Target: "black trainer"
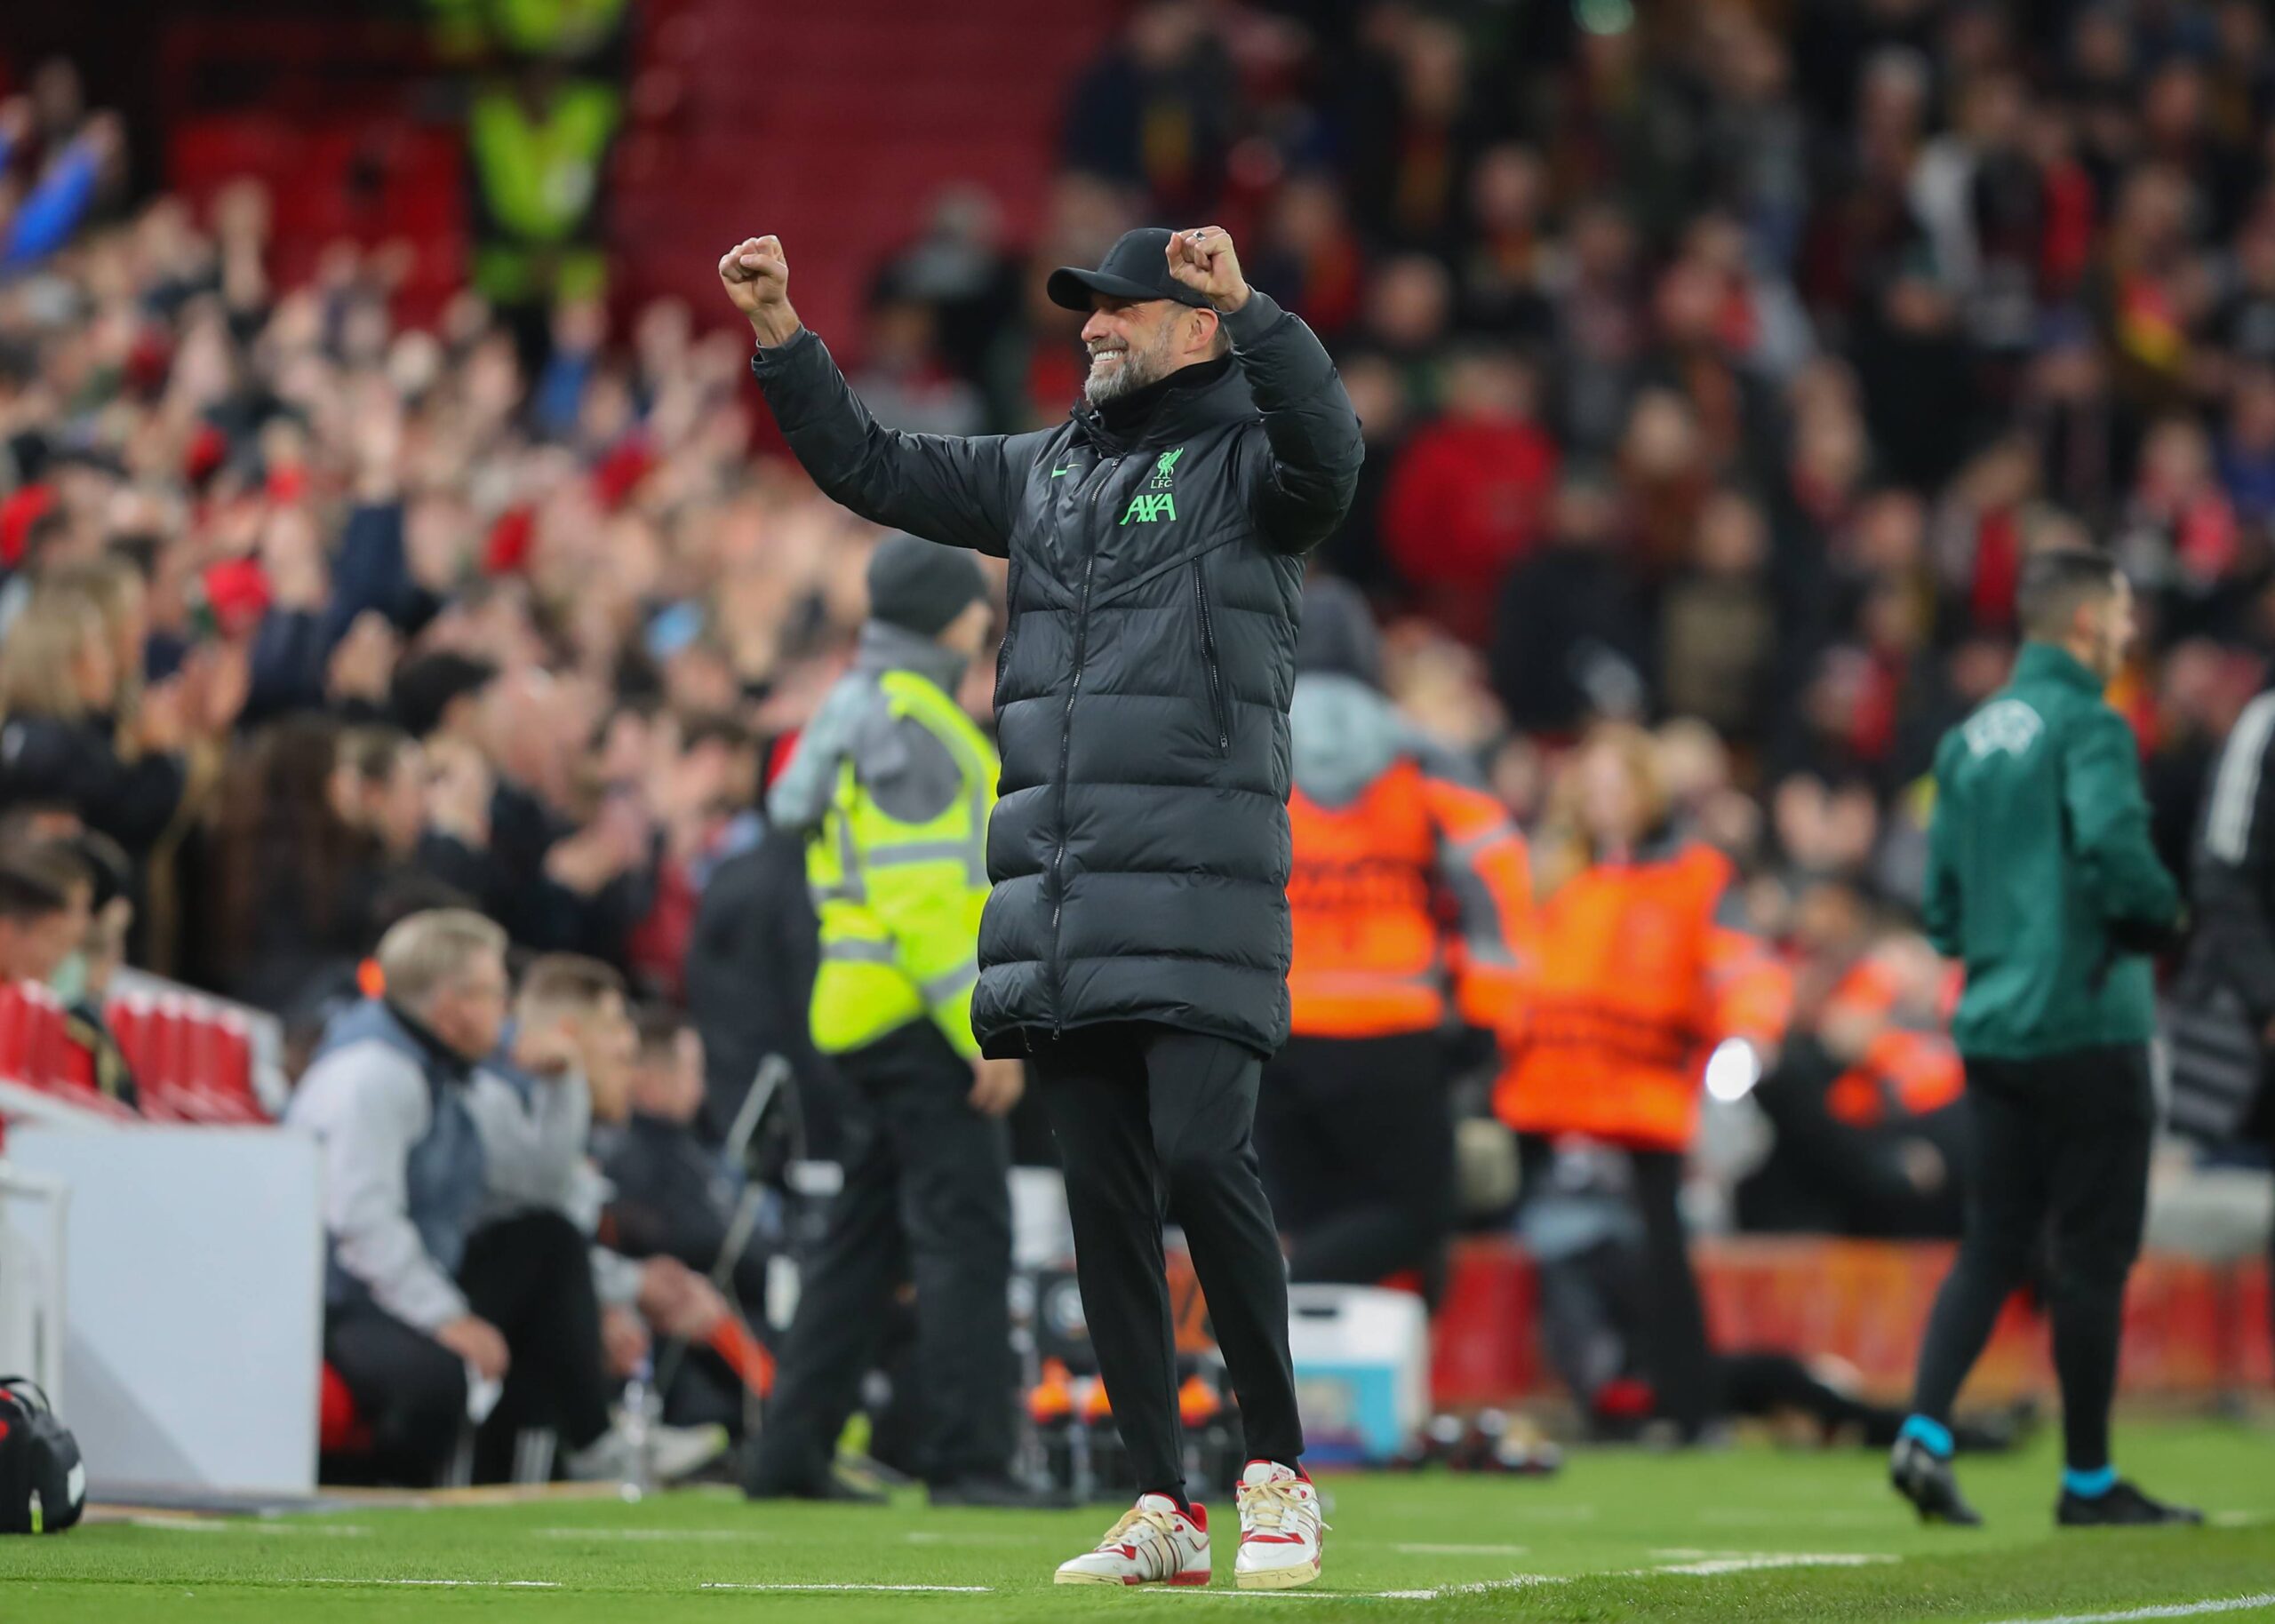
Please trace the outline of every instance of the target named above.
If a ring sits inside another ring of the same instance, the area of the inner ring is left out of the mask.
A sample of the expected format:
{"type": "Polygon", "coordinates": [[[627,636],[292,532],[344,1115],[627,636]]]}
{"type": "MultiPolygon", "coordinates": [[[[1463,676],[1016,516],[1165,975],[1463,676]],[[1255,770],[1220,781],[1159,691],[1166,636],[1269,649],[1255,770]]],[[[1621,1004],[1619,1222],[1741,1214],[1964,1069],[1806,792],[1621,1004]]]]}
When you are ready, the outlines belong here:
{"type": "Polygon", "coordinates": [[[2195,1509],[2166,1504],[2150,1497],[2130,1483],[2120,1479],[2101,1495],[2086,1497],[2063,1490],[2055,1511],[2058,1526],[2099,1526],[2194,1525],[2204,1522],[2204,1513],[2195,1509]]]}
{"type": "Polygon", "coordinates": [[[1915,1437],[1899,1437],[1890,1457],[1890,1481],[1895,1489],[1915,1507],[1922,1522],[1940,1522],[1957,1526],[1979,1526],[1982,1520],[1960,1491],[1949,1461],[1935,1453],[1915,1437]]]}

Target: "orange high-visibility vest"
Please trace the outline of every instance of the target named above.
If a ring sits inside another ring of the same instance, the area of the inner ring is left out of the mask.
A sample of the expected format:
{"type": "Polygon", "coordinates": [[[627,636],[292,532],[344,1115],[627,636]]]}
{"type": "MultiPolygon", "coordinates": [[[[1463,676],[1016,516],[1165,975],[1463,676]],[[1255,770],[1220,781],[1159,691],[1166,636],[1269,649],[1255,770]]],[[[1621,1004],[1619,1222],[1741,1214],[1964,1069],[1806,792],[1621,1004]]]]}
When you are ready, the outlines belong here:
{"type": "Polygon", "coordinates": [[[1717,919],[1735,872],[1724,856],[1704,845],[1686,844],[1633,861],[1598,864],[1583,871],[1542,903],[1533,914],[1533,979],[1522,1039],[1497,1087],[1496,1107],[1503,1120],[1521,1133],[1583,1135],[1646,1150],[1684,1150],[1696,1133],[1702,1065],[1718,1042],[1736,1036],[1770,1045],[1781,1039],[1791,1008],[1791,976],[1757,938],[1717,919]]]}
{"type": "Polygon", "coordinates": [[[1465,1023],[1499,1031],[1512,1023],[1521,995],[1520,957],[1530,892],[1526,845],[1501,803],[1489,792],[1433,776],[1410,759],[1401,758],[1346,807],[1326,808],[1297,789],[1289,798],[1294,862],[1288,888],[1294,936],[1289,985],[1294,1034],[1347,1039],[1431,1031],[1447,1023],[1449,1003],[1465,1023]]]}
{"type": "MultiPolygon", "coordinates": [[[[1851,1126],[1865,1130],[1939,1110],[1956,1102],[1964,1093],[1963,1064],[1947,1030],[1920,1031],[1891,1021],[1871,1038],[1863,1055],[1829,1087],[1824,1101],[1828,1114],[1851,1126]]],[[[1828,1011],[1864,1011],[1888,1016],[1896,1004],[1898,987],[1895,975],[1884,965],[1866,958],[1849,970],[1828,999],[1828,1011]]]]}

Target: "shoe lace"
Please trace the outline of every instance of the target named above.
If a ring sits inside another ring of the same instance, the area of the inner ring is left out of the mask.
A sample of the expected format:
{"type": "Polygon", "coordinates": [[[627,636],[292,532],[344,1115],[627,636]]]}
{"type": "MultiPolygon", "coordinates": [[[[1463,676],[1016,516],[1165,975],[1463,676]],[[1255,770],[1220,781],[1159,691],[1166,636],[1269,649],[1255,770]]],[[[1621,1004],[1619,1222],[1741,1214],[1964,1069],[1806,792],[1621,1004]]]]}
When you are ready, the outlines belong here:
{"type": "Polygon", "coordinates": [[[1311,1517],[1322,1531],[1329,1526],[1318,1516],[1317,1501],[1297,1493],[1300,1479],[1288,1478],[1240,1485],[1239,1496],[1241,1513],[1255,1528],[1276,1532],[1283,1528],[1291,1515],[1311,1517]]]}
{"type": "MultiPolygon", "coordinates": [[[[1125,1538],[1139,1528],[1147,1529],[1158,1540],[1161,1549],[1173,1549],[1176,1530],[1171,1514],[1158,1508],[1134,1505],[1113,1524],[1097,1548],[1100,1550],[1114,1550],[1126,1543],[1137,1548],[1142,1541],[1125,1538]]],[[[1142,1542],[1150,1546],[1153,1541],[1149,1540],[1142,1542]]]]}

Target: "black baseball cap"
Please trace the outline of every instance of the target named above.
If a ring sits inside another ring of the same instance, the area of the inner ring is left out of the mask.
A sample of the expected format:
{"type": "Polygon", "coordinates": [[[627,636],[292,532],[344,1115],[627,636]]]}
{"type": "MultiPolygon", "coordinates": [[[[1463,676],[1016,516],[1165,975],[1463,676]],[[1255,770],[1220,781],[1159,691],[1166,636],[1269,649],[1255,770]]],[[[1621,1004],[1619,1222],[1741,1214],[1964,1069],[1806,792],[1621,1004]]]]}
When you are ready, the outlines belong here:
{"type": "Polygon", "coordinates": [[[1053,271],[1045,285],[1048,297],[1059,306],[1087,313],[1091,309],[1090,296],[1095,293],[1131,300],[1168,299],[1195,308],[1207,306],[1207,297],[1170,275],[1166,253],[1173,233],[1164,227],[1141,227],[1124,233],[1108,251],[1096,271],[1065,266],[1053,271]]]}

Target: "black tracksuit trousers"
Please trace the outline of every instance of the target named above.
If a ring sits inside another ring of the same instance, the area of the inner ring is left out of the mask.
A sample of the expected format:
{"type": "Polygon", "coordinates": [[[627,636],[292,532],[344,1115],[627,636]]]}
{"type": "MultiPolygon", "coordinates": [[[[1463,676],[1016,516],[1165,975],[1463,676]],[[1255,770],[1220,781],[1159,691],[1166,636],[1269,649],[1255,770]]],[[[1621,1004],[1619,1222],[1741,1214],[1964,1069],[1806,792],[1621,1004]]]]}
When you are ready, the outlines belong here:
{"type": "Polygon", "coordinates": [[[930,1484],[1003,1476],[1011,1463],[1015,1380],[1008,1304],[1011,1243],[1007,1130],[968,1104],[974,1072],[930,1020],[916,1021],[834,1061],[843,1083],[844,1181],[816,1255],[811,1257],[746,1485],[755,1493],[817,1493],[823,1487],[835,1445],[875,1357],[897,1288],[910,1278],[915,1286],[921,1424],[918,1470],[930,1484]]]}
{"type": "MultiPolygon", "coordinates": [[[[608,1429],[614,1384],[603,1365],[600,1325],[587,1238],[558,1213],[531,1211],[487,1225],[469,1238],[458,1278],[471,1312],[495,1325],[507,1343],[511,1360],[499,1402],[483,1428],[475,1461],[478,1478],[508,1476],[515,1433],[520,1427],[551,1426],[571,1450],[590,1445],[608,1429]]],[[[416,1486],[431,1485],[449,1461],[467,1414],[467,1367],[458,1355],[366,1301],[329,1311],[324,1326],[324,1353],[372,1429],[372,1468],[381,1478],[416,1486]]]]}
{"type": "Polygon", "coordinates": [[[1080,1295],[1118,1430],[1142,1492],[1184,1492],[1173,1321],[1164,1269],[1163,1218],[1181,1226],[1240,1409],[1248,1455],[1297,1465],[1303,1448],[1289,1350],[1287,1277],[1252,1139],[1263,1057],[1233,1041],[1151,1023],[1115,1023],[1035,1040],[1029,1068],[1060,1147],[1075,1246],[1080,1295]]]}
{"type": "Polygon", "coordinates": [[[2053,1246],[2050,1296],[2055,1362],[2063,1397],[2066,1465],[2076,1471],[2096,1471],[2109,1463],[2109,1417],[2117,1380],[2123,1293],[2142,1239],[2154,1114],[2147,1049],[2130,1045],[2084,1049],[2029,1060],[1967,1059],[1967,1102],[1974,1126],[1974,1172],[1960,1253],[1932,1311],[1920,1362],[1913,1411],[1946,1426],[1960,1388],[1985,1346],[2005,1301],[2029,1277],[2050,1230],[2053,1246]]]}

